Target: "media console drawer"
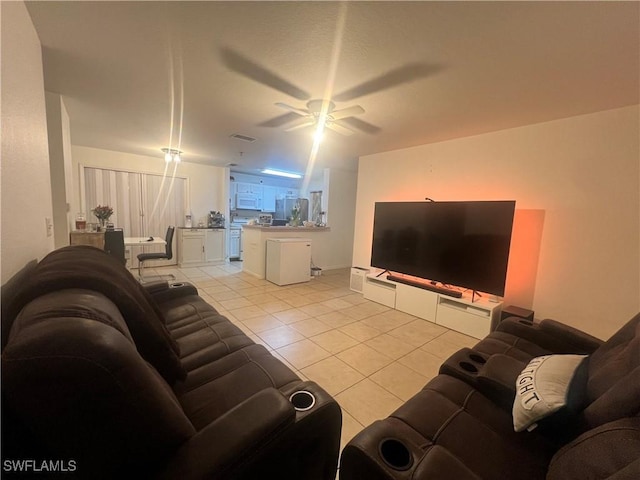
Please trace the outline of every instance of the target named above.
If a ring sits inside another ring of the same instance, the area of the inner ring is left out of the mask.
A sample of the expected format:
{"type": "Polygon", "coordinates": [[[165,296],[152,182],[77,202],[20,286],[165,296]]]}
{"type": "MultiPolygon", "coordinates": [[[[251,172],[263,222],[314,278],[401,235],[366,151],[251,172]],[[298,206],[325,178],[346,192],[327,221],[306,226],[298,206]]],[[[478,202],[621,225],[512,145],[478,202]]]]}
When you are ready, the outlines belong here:
{"type": "Polygon", "coordinates": [[[437,309],[436,323],[443,326],[476,338],[482,339],[490,333],[492,318],[492,309],[472,305],[462,302],[448,299],[443,297],[439,297],[437,309]]]}
{"type": "Polygon", "coordinates": [[[436,313],[438,297],[438,293],[399,283],[396,286],[396,309],[409,314],[432,322],[436,322],[436,313]]]}
{"type": "Polygon", "coordinates": [[[396,297],[396,284],[385,280],[367,276],[364,283],[363,294],[364,298],[384,305],[395,309],[396,297]]]}

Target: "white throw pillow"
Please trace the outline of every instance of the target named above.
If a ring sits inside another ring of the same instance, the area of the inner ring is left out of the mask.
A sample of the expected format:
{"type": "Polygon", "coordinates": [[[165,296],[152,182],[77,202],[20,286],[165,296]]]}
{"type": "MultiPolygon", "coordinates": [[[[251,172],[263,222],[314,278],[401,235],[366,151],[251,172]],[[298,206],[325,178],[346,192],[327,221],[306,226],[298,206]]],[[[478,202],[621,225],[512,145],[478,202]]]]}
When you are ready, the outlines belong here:
{"type": "Polygon", "coordinates": [[[540,420],[554,413],[573,402],[570,398],[572,389],[582,390],[578,387],[574,387],[574,379],[578,378],[582,383],[584,375],[578,373],[582,364],[586,367],[586,355],[547,355],[532,359],[517,378],[516,383],[516,395],[513,407],[513,417],[514,429],[517,433],[525,430],[532,431],[540,420]]]}

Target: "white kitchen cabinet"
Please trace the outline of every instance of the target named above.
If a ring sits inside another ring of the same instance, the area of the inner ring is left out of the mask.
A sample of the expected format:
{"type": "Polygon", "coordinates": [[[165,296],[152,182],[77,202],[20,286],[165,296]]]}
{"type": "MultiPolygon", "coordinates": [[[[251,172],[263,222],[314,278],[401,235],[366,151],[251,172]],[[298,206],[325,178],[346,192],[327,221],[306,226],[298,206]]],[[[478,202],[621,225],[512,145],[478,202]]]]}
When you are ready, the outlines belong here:
{"type": "Polygon", "coordinates": [[[277,187],[269,186],[263,186],[262,209],[263,212],[276,212],[276,201],[277,187]]]}
{"type": "Polygon", "coordinates": [[[225,230],[221,229],[178,229],[178,264],[180,267],[212,264],[224,262],[225,258],[225,230]]]}
{"type": "Polygon", "coordinates": [[[204,247],[205,260],[207,263],[212,262],[223,262],[225,259],[225,242],[226,230],[222,229],[210,229],[205,231],[205,249],[204,247]]]}
{"type": "Polygon", "coordinates": [[[262,195],[262,191],[263,187],[261,184],[256,184],[241,182],[236,182],[236,193],[245,193],[257,195],[262,195]]]}
{"type": "Polygon", "coordinates": [[[178,229],[178,263],[180,267],[202,263],[204,256],[204,249],[205,229],[178,229]]]}
{"type": "Polygon", "coordinates": [[[251,185],[247,183],[240,182],[236,182],[235,187],[235,193],[250,193],[251,185]]]}

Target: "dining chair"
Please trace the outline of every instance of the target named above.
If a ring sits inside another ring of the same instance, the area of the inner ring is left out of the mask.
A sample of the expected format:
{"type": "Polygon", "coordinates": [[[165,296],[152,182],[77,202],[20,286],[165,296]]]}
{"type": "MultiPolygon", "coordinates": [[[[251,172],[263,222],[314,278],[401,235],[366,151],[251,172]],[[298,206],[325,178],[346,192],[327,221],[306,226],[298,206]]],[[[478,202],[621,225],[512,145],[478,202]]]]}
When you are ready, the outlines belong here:
{"type": "Polygon", "coordinates": [[[125,252],[123,229],[115,229],[113,230],[106,230],[104,233],[104,250],[108,253],[116,258],[124,265],[126,265],[125,252]]]}
{"type": "MultiPolygon", "coordinates": [[[[172,244],[175,228],[174,226],[168,226],[165,238],[166,243],[165,248],[165,252],[158,252],[142,253],[137,255],[139,263],[139,277],[141,282],[144,282],[145,278],[143,274],[144,264],[145,261],[154,260],[170,260],[173,256],[172,244]]],[[[175,275],[171,274],[168,276],[175,280],[175,275]]]]}

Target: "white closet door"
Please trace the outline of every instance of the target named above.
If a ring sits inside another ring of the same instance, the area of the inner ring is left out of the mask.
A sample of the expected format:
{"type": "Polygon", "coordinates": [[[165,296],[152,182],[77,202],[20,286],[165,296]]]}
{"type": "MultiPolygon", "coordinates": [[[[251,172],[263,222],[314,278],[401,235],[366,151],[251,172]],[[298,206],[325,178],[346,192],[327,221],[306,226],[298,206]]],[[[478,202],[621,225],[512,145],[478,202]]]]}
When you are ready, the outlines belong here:
{"type": "Polygon", "coordinates": [[[182,225],[185,213],[185,178],[179,178],[163,177],[159,175],[144,175],[142,187],[144,210],[144,219],[143,223],[146,234],[153,235],[164,235],[168,226],[182,225]]]}
{"type": "MultiPolygon", "coordinates": [[[[186,203],[186,179],[178,177],[165,177],[158,175],[144,175],[142,179],[143,217],[143,225],[144,235],[165,237],[168,226],[180,226],[185,215],[186,203]]],[[[170,262],[157,262],[158,265],[176,263],[176,256],[177,230],[174,235],[172,247],[174,256],[170,262]]],[[[163,247],[158,246],[155,250],[164,251],[163,247]]]]}
{"type": "MultiPolygon", "coordinates": [[[[164,238],[168,227],[182,225],[186,209],[186,179],[179,177],[165,177],[158,175],[85,167],[84,176],[85,206],[88,222],[98,222],[90,210],[99,205],[109,205],[115,210],[110,220],[118,228],[122,228],[126,237],[157,236],[164,238]]],[[[177,231],[172,244],[174,254],[172,260],[155,262],[156,265],[176,264],[176,253],[177,231]]],[[[137,267],[136,255],[142,251],[136,247],[131,250],[130,266],[137,267]]],[[[144,252],[165,251],[163,246],[144,246],[144,252]]]]}
{"type": "Polygon", "coordinates": [[[99,222],[91,210],[98,205],[108,205],[112,207],[114,212],[110,220],[117,228],[123,228],[126,236],[142,236],[142,212],[141,179],[142,175],[138,173],[84,167],[85,187],[85,207],[88,222],[99,222]]]}

